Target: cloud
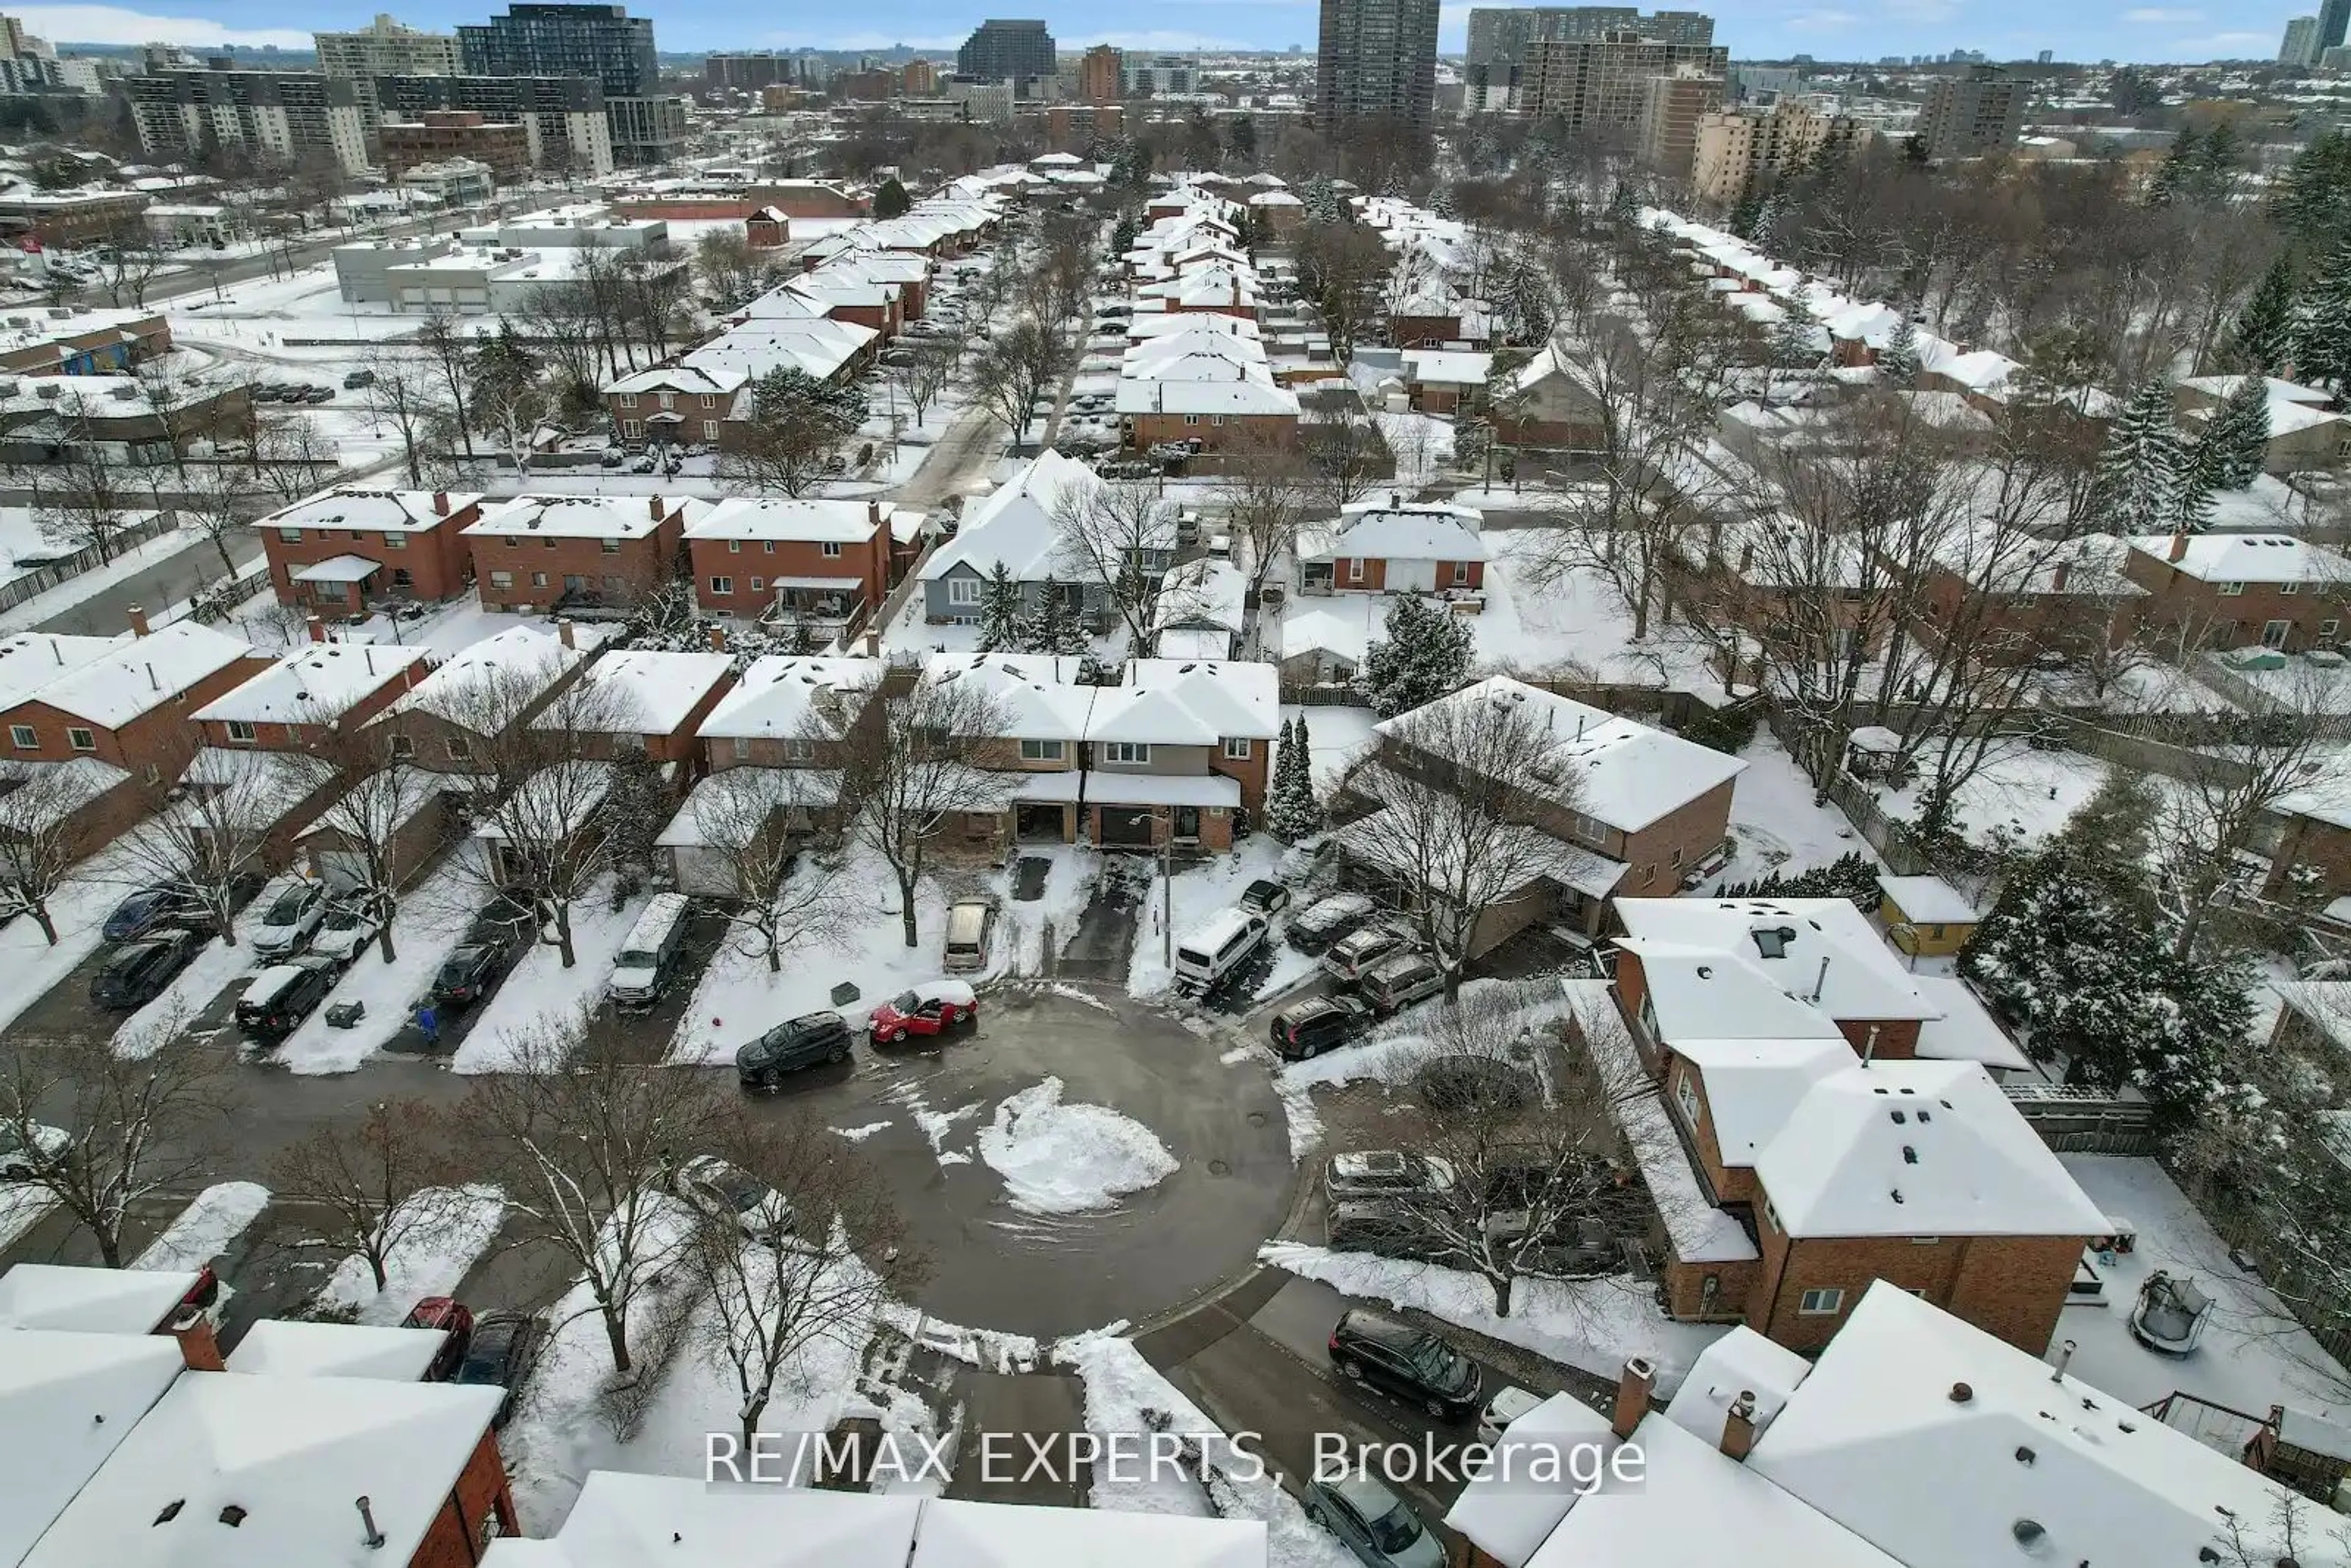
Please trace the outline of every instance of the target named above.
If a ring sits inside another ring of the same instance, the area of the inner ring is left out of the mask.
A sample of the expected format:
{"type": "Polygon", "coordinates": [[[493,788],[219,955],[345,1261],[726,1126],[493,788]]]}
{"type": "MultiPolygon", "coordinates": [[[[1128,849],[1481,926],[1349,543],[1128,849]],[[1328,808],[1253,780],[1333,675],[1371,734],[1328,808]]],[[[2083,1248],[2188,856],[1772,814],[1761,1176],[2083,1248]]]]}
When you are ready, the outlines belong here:
{"type": "Polygon", "coordinates": [[[2146,7],[2128,10],[2123,13],[2122,18],[2125,22],[2141,25],[2166,25],[2192,24],[2203,21],[2206,16],[2201,10],[2188,8],[2146,7]]]}
{"type": "Polygon", "coordinates": [[[209,18],[156,16],[111,5],[71,5],[12,7],[12,11],[28,32],[58,44],[137,45],[152,42],[192,47],[238,46],[309,50],[314,43],[308,31],[278,28],[235,29],[209,18]]]}
{"type": "Polygon", "coordinates": [[[1783,25],[1791,32],[1821,32],[1840,30],[1854,25],[1860,19],[1852,13],[1831,10],[1801,13],[1788,18],[1783,25]]]}
{"type": "Polygon", "coordinates": [[[2168,46],[2166,56],[2174,60],[2197,61],[2234,58],[2242,59],[2263,59],[2274,48],[2275,39],[2271,34],[2231,30],[2200,37],[2178,39],[2168,46]]]}
{"type": "Polygon", "coordinates": [[[1886,15],[1901,20],[1920,23],[1946,21],[1957,15],[1960,8],[1955,0],[1886,0],[1883,9],[1886,15]]]}

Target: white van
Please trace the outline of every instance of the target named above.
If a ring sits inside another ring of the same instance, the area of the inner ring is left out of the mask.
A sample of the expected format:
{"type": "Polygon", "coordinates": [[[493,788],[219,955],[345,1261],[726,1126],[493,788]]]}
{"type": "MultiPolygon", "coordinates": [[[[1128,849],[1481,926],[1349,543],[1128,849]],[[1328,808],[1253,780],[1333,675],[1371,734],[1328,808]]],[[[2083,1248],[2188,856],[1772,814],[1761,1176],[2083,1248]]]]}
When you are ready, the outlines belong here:
{"type": "Polygon", "coordinates": [[[684,894],[673,892],[655,895],[636,921],[623,943],[605,989],[606,997],[619,1011],[651,1009],[666,989],[685,931],[690,902],[684,894]]]}
{"type": "Polygon", "coordinates": [[[1179,937],[1175,951],[1174,970],[1178,985],[1195,991],[1207,991],[1265,942],[1269,928],[1265,917],[1234,905],[1213,915],[1199,926],[1179,937]]]}
{"type": "Polygon", "coordinates": [[[997,910],[994,901],[987,899],[967,899],[951,905],[946,921],[942,968],[948,973],[976,972],[987,967],[997,910]]]}

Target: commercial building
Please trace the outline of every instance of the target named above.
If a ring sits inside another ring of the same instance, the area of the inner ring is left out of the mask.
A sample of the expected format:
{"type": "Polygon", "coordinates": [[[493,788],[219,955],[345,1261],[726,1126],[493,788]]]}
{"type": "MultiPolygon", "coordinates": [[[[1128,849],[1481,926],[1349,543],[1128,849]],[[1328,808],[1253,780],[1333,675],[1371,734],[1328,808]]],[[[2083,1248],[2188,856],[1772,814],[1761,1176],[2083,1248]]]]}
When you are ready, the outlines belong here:
{"type": "Polygon", "coordinates": [[[533,166],[529,131],[518,121],[495,121],[474,110],[429,110],[417,120],[386,120],[378,131],[379,148],[385,172],[396,180],[414,167],[462,157],[486,166],[500,183],[523,179],[533,166]]]}
{"type": "Polygon", "coordinates": [[[363,80],[381,76],[456,75],[459,69],[458,44],[455,35],[429,33],[405,26],[388,15],[379,14],[367,29],[351,32],[318,32],[313,35],[320,69],[328,77],[363,80]]]}
{"type": "Polygon", "coordinates": [[[141,224],[150,199],[141,192],[109,188],[53,192],[22,189],[0,196],[0,235],[16,241],[29,236],[46,246],[84,245],[141,224]]]}
{"type": "Polygon", "coordinates": [[[1122,94],[1122,52],[1104,43],[1085,51],[1077,67],[1076,95],[1082,101],[1096,103],[1116,101],[1122,94]]]}
{"type": "Polygon", "coordinates": [[[1042,20],[985,19],[957,50],[957,75],[987,82],[1025,82],[1054,77],[1058,68],[1055,42],[1042,20]]]}
{"type": "Polygon", "coordinates": [[[483,75],[381,77],[373,81],[373,104],[381,120],[418,121],[433,111],[454,110],[479,113],[488,121],[517,123],[524,128],[533,167],[593,178],[609,175],[616,167],[611,121],[601,84],[587,77],[486,76],[483,75]]]}
{"type": "Polygon", "coordinates": [[[801,83],[799,63],[795,57],[768,51],[739,53],[713,53],[705,58],[704,71],[705,90],[712,92],[737,91],[755,92],[771,86],[793,86],[801,83]]]}
{"type": "Polygon", "coordinates": [[[1933,85],[1919,115],[1917,132],[1929,158],[1962,157],[2016,143],[2022,131],[2026,85],[1993,68],[1974,67],[1963,78],[1939,79],[1933,85]]]}
{"type": "Polygon", "coordinates": [[[1691,170],[1694,191],[1704,201],[1726,204],[1738,203],[1764,178],[1802,166],[1833,142],[1850,142],[1863,133],[1859,122],[1847,116],[1828,114],[1796,100],[1783,99],[1768,110],[1731,110],[1703,115],[1697,127],[1691,170]]]}
{"type": "Polygon", "coordinates": [[[1436,47],[1439,8],[1437,0],[1321,0],[1316,100],[1316,124],[1326,129],[1357,119],[1382,119],[1425,126],[1434,107],[1436,47]]]}
{"type": "Polygon", "coordinates": [[[619,5],[518,2],[486,24],[460,26],[458,34],[464,68],[470,74],[501,77],[589,78],[601,87],[614,156],[623,162],[663,162],[683,144],[685,128],[684,99],[659,97],[659,77],[652,19],[632,16],[619,5]]]}
{"type": "Polygon", "coordinates": [[[1724,99],[1725,81],[1695,65],[1683,64],[1671,74],[1648,78],[1641,130],[1641,154],[1649,166],[1678,177],[1692,168],[1698,129],[1703,118],[1719,110],[1724,99]]]}
{"type": "Polygon", "coordinates": [[[331,160],[345,174],[357,175],[369,170],[365,96],[360,83],[307,72],[215,69],[143,74],[126,78],[123,86],[143,153],[160,161],[175,160],[221,148],[236,148],[266,160],[290,163],[317,159],[331,160]]]}
{"type": "Polygon", "coordinates": [[[1650,78],[1684,73],[1721,82],[1728,68],[1728,48],[1716,46],[1665,43],[1618,31],[1593,40],[1531,40],[1517,101],[1520,106],[1541,117],[1563,120],[1570,130],[1614,128],[1638,132],[1648,110],[1650,78]]]}

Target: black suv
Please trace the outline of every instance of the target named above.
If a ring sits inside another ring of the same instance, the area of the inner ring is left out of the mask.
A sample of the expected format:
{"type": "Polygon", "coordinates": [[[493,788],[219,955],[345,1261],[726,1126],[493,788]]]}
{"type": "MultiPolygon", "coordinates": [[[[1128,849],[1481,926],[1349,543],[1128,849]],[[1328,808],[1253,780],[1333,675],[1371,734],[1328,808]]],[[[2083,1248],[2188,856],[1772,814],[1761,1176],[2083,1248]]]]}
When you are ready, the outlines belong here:
{"type": "Polygon", "coordinates": [[[512,891],[502,891],[475,916],[467,928],[462,946],[510,946],[519,945],[525,937],[538,937],[536,903],[527,895],[512,891]]]}
{"type": "Polygon", "coordinates": [[[89,994],[91,1006],[105,1011],[131,1011],[153,999],[194,958],[204,939],[187,930],[162,926],[141,939],[117,949],[91,982],[89,994]]]}
{"type": "Polygon", "coordinates": [[[1268,1026],[1274,1049],[1286,1061],[1310,1058],[1344,1043],[1369,1027],[1374,1016],[1369,1006],[1353,997],[1331,996],[1303,1000],[1274,1014],[1268,1026]]]}
{"type": "Polygon", "coordinates": [[[1332,1331],[1327,1345],[1333,1365],[1349,1380],[1374,1385],[1422,1406],[1432,1417],[1444,1421],[1466,1421],[1479,1413],[1481,1380],[1478,1364],[1437,1335],[1361,1308],[1348,1311],[1332,1331]]]}
{"type": "Polygon", "coordinates": [[[837,1012],[820,1011],[789,1019],[738,1048],[736,1059],[739,1082],[745,1089],[780,1089],[789,1072],[820,1063],[846,1061],[851,1054],[853,1039],[846,1020],[837,1012]]]}
{"type": "Polygon", "coordinates": [[[495,984],[507,961],[507,949],[496,944],[465,944],[453,950],[437,971],[432,990],[434,1000],[444,1009],[465,1008],[481,999],[495,984]]]}
{"type": "Polygon", "coordinates": [[[306,955],[258,972],[235,1008],[236,1023],[249,1037],[272,1044],[289,1035],[327,996],[341,975],[340,967],[333,958],[319,955],[306,955]]]}

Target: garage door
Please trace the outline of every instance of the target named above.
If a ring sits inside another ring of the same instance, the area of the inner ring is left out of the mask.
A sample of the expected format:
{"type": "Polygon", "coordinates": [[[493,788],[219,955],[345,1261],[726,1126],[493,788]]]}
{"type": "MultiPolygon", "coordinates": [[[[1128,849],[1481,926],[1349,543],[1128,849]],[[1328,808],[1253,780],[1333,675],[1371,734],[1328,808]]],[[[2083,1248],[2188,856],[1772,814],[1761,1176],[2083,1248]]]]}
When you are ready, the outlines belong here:
{"type": "Polygon", "coordinates": [[[1148,809],[1104,806],[1099,809],[1102,843],[1107,847],[1149,847],[1153,841],[1153,812],[1148,809]]]}

